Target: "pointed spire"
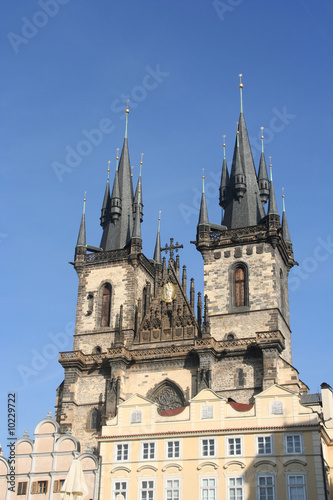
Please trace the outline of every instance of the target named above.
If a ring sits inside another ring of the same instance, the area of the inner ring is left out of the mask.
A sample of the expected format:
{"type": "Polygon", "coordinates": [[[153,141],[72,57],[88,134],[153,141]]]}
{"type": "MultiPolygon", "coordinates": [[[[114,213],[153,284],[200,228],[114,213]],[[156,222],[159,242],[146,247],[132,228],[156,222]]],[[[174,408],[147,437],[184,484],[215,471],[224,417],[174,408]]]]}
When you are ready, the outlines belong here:
{"type": "Polygon", "coordinates": [[[239,85],[240,93],[240,113],[243,113],[243,98],[242,94],[243,86],[242,80],[241,80],[243,75],[241,74],[239,74],[240,81],[239,85]]]}
{"type": "Polygon", "coordinates": [[[135,219],[136,208],[138,203],[138,196],[139,190],[141,194],[140,199],[141,200],[139,205],[140,211],[140,222],[144,221],[143,220],[143,213],[142,192],[142,173],[143,157],[144,153],[141,153],[139,176],[133,203],[133,214],[135,219]]]}
{"type": "Polygon", "coordinates": [[[132,238],[142,239],[141,238],[141,233],[140,214],[140,206],[141,194],[139,189],[138,194],[138,200],[137,205],[134,222],[132,238]]]}
{"type": "Polygon", "coordinates": [[[186,296],[187,284],[187,277],[186,266],[184,265],[183,264],[182,281],[182,287],[185,293],[186,296]]]}
{"type": "Polygon", "coordinates": [[[129,100],[127,100],[127,106],[125,111],[126,115],[125,132],[125,139],[127,139],[128,129],[128,116],[130,111],[128,106],[129,100]]]}
{"type": "Polygon", "coordinates": [[[236,148],[235,169],[234,170],[234,190],[233,190],[235,197],[238,202],[243,198],[246,191],[246,179],[243,171],[240,153],[239,142],[239,129],[237,129],[237,134],[236,139],[237,143],[236,148]]]}
{"type": "Polygon", "coordinates": [[[201,292],[198,292],[197,305],[197,320],[199,325],[199,329],[201,330],[202,320],[202,303],[201,292]]]}
{"type": "Polygon", "coordinates": [[[160,233],[160,227],[161,215],[161,211],[159,211],[158,226],[155,248],[154,255],[153,259],[156,263],[161,264],[161,252],[160,233]]]}
{"type": "MultiPolygon", "coordinates": [[[[207,207],[205,194],[204,185],[204,176],[203,174],[202,176],[202,195],[201,202],[198,225],[208,225],[209,223],[207,207]]],[[[204,170],[203,168],[203,173],[204,175],[204,170]]]]}
{"type": "Polygon", "coordinates": [[[78,238],[76,247],[86,247],[86,237],[85,218],[85,211],[86,195],[86,191],[85,193],[83,203],[83,209],[81,221],[78,238]]]}
{"type": "Polygon", "coordinates": [[[269,196],[269,184],[266,163],[264,153],[264,141],[263,143],[264,138],[263,131],[264,127],[261,127],[261,139],[262,149],[259,166],[258,175],[258,183],[260,195],[261,200],[263,205],[265,204],[269,196]]]}
{"type": "Polygon", "coordinates": [[[271,156],[270,159],[270,165],[269,163],[270,171],[270,181],[269,200],[268,211],[268,215],[279,215],[278,213],[275,195],[273,183],[271,156]]]}
{"type": "Polygon", "coordinates": [[[229,174],[227,166],[226,158],[226,154],[225,147],[226,149],[225,139],[226,135],[223,135],[223,161],[221,177],[220,188],[219,187],[220,195],[220,205],[223,209],[225,207],[225,203],[227,199],[227,192],[229,181],[229,174]]]}
{"type": "Polygon", "coordinates": [[[113,187],[110,202],[110,213],[112,217],[112,221],[114,222],[118,220],[121,214],[122,207],[121,200],[119,185],[118,162],[119,164],[119,148],[117,148],[116,163],[116,168],[113,187]]]}
{"type": "Polygon", "coordinates": [[[283,238],[286,243],[291,243],[291,239],[290,235],[289,230],[286,213],[285,208],[285,202],[284,187],[282,196],[283,204],[282,224],[282,234],[283,238]]]}
{"type": "Polygon", "coordinates": [[[107,180],[103,203],[101,211],[100,224],[103,228],[105,227],[108,221],[109,214],[110,208],[110,192],[109,181],[110,165],[110,161],[108,161],[107,176],[107,180]]]}
{"type": "Polygon", "coordinates": [[[192,311],[194,311],[195,301],[195,293],[194,278],[191,278],[190,283],[190,304],[192,311]]]}

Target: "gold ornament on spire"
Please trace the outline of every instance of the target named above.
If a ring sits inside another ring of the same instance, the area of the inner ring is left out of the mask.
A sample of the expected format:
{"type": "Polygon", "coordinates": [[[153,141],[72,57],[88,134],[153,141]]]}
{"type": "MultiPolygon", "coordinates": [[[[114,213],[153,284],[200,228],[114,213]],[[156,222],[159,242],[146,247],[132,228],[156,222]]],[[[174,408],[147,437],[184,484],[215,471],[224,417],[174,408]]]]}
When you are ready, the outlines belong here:
{"type": "Polygon", "coordinates": [[[239,86],[239,88],[243,88],[243,86],[242,79],[241,81],[243,75],[241,74],[239,74],[240,81],[239,86]]]}
{"type": "Polygon", "coordinates": [[[82,201],[86,202],[86,195],[87,191],[85,191],[84,196],[84,200],[82,201]]]}
{"type": "Polygon", "coordinates": [[[107,171],[109,174],[110,170],[110,159],[108,162],[108,166],[107,171]]]}
{"type": "Polygon", "coordinates": [[[284,186],[282,189],[282,198],[285,198],[284,191],[284,186]]]}
{"type": "Polygon", "coordinates": [[[269,156],[269,160],[270,162],[269,167],[272,168],[272,162],[271,158],[273,157],[269,156]]]}
{"type": "Polygon", "coordinates": [[[119,160],[119,148],[117,148],[116,152],[117,150],[116,156],[116,160],[119,160]]]}
{"type": "Polygon", "coordinates": [[[142,162],[144,153],[141,153],[141,158],[140,165],[144,164],[143,163],[143,160],[142,162]]]}
{"type": "Polygon", "coordinates": [[[259,128],[261,128],[261,138],[263,141],[264,137],[263,133],[264,127],[263,126],[259,128]]]}
{"type": "Polygon", "coordinates": [[[158,219],[160,222],[161,218],[161,210],[159,210],[159,217],[158,219]]]}
{"type": "Polygon", "coordinates": [[[131,166],[131,177],[133,177],[133,172],[134,166],[131,166]]]}
{"type": "Polygon", "coordinates": [[[204,173],[204,168],[202,168],[202,174],[203,172],[202,177],[203,180],[205,178],[204,173]]]}
{"type": "Polygon", "coordinates": [[[224,149],[226,146],[225,141],[226,135],[223,135],[223,145],[224,149]]]}
{"type": "Polygon", "coordinates": [[[128,106],[129,100],[129,98],[127,101],[127,106],[125,112],[127,115],[130,111],[128,106]]]}

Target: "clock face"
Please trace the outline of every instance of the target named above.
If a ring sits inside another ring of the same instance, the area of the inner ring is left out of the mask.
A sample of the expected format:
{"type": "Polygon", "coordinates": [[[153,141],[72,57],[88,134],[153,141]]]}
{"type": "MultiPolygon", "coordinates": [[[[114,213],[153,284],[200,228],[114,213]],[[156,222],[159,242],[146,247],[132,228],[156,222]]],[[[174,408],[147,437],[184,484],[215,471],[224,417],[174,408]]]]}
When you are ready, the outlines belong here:
{"type": "Polygon", "coordinates": [[[162,300],[168,303],[172,302],[173,300],[176,296],[176,288],[174,284],[170,282],[168,282],[163,286],[162,295],[162,300]]]}

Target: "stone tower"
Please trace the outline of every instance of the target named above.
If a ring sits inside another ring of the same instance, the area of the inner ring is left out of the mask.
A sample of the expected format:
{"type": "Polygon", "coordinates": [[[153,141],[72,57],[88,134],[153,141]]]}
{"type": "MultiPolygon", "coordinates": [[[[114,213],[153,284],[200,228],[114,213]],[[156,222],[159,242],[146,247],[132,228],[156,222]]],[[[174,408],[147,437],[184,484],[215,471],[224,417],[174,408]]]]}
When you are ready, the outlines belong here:
{"type": "Polygon", "coordinates": [[[180,272],[178,249],[182,247],[171,238],[170,244],[161,249],[159,222],[153,259],[147,258],[142,252],[141,225],[143,214],[141,168],[135,194],[133,189],[127,137],[128,112],[127,108],[125,137],[119,163],[117,158],[117,166],[111,192],[108,177],[101,213],[101,225],[103,230],[100,247],[94,247],[86,244],[85,211],[84,207],[73,263],[79,279],[73,351],[60,353],[60,361],[65,371],[65,377],[57,392],[56,419],[61,427],[61,432],[72,432],[86,446],[93,446],[104,422],[116,414],[118,404],[137,392],[157,402],[161,411],[183,407],[201,388],[209,386],[208,375],[201,361],[201,350],[196,344],[205,328],[201,323],[202,309],[200,293],[197,306],[198,318],[195,312],[195,292],[193,278],[189,284],[189,299],[187,295],[187,275],[185,265],[180,272]],[[164,250],[168,255],[168,261],[161,255],[164,250]]]}
{"type": "MultiPolygon", "coordinates": [[[[275,383],[303,393],[307,389],[292,366],[288,295],[288,273],[295,264],[285,211],[281,223],[277,209],[272,178],[268,180],[264,152],[262,151],[257,177],[253,160],[241,103],[241,109],[230,176],[224,154],[221,178],[220,203],[224,210],[222,225],[209,222],[204,187],[195,243],[204,260],[204,298],[198,293],[196,304],[194,282],[191,278],[188,288],[186,266],[181,267],[178,249],[182,247],[171,238],[170,244],[161,249],[160,226],[159,222],[153,259],[147,258],[142,252],[141,227],[143,212],[141,168],[135,193],[132,182],[127,133],[129,109],[126,109],[126,125],[124,143],[111,190],[108,176],[101,214],[102,237],[99,248],[87,245],[86,240],[84,207],[73,264],[79,278],[76,320],[73,351],[60,353],[60,361],[65,371],[65,377],[57,392],[56,418],[63,432],[71,430],[84,446],[95,446],[103,424],[117,413],[118,405],[136,393],[157,403],[161,414],[174,414],[202,389],[211,388],[218,394],[242,403],[252,403],[254,395],[275,383]],[[268,199],[267,214],[264,207],[268,199]]],[[[133,422],[141,415],[139,411],[132,414],[133,422]]]]}
{"type": "Polygon", "coordinates": [[[289,320],[288,273],[295,263],[285,210],[283,208],[282,225],[277,209],[272,176],[272,165],[270,165],[270,182],[267,174],[262,135],[262,152],[257,176],[253,159],[243,112],[242,94],[243,86],[240,82],[241,107],[230,176],[225,156],[225,143],[220,186],[220,204],[224,211],[222,225],[209,223],[204,188],[197,231],[196,246],[201,253],[204,261],[204,286],[207,299],[208,319],[211,337],[218,345],[217,354],[211,356],[212,389],[220,394],[238,401],[247,402],[257,393],[275,383],[299,392],[306,391],[306,386],[299,380],[297,370],[292,367],[291,336],[289,320]],[[267,214],[264,207],[268,199],[267,214]]]}

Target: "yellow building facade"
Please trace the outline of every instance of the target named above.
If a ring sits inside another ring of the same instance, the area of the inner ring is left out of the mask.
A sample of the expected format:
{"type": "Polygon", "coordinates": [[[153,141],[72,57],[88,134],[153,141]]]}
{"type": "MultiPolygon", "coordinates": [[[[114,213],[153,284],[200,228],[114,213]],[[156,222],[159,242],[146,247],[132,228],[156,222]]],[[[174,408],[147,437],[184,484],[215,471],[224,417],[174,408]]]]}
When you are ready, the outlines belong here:
{"type": "Polygon", "coordinates": [[[332,438],[326,439],[325,452],[321,446],[324,430],[318,413],[311,407],[302,405],[298,394],[280,386],[274,385],[256,396],[253,405],[240,404],[221,397],[209,389],[204,389],[190,401],[189,405],[178,410],[158,411],[157,404],[139,395],[135,395],[119,405],[117,416],[107,422],[100,437],[101,475],[100,498],[116,500],[178,500],[182,499],[203,500],[214,500],[222,498],[230,500],[261,499],[274,500],[327,499],[325,469],[327,473],[332,449],[332,438]]]}

